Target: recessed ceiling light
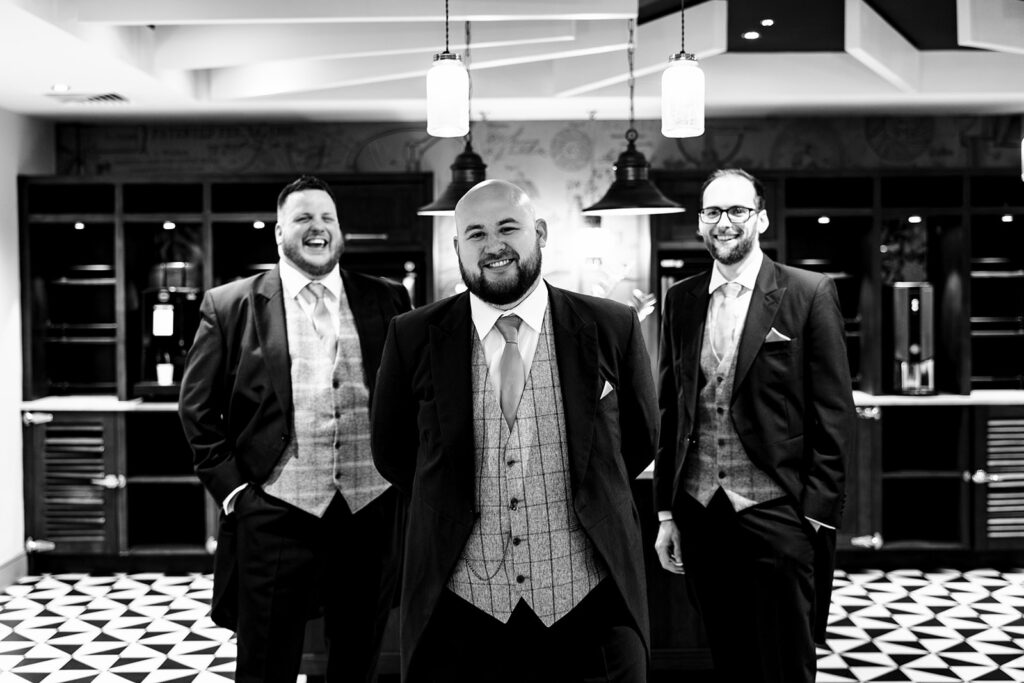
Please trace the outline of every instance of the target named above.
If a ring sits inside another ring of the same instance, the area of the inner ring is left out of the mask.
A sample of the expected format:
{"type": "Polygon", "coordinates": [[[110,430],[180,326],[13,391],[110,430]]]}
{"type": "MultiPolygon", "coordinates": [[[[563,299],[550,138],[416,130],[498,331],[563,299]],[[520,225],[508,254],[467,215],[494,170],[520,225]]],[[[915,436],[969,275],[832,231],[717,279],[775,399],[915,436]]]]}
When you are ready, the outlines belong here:
{"type": "Polygon", "coordinates": [[[769,18],[766,18],[760,21],[762,27],[770,27],[774,25],[774,20],[769,18]]]}
{"type": "Polygon", "coordinates": [[[918,215],[912,215],[907,218],[908,223],[914,224],[918,224],[922,222],[922,217],[918,215]]]}
{"type": "Polygon", "coordinates": [[[62,83],[55,83],[51,85],[51,91],[55,93],[65,93],[70,92],[71,88],[70,84],[62,83]]]}
{"type": "Polygon", "coordinates": [[[1002,222],[1006,223],[1010,223],[1013,222],[1013,215],[1009,214],[1004,214],[1001,218],[1002,222]]]}
{"type": "Polygon", "coordinates": [[[256,229],[262,229],[266,226],[264,222],[260,220],[257,220],[253,222],[253,228],[256,229]]]}
{"type": "Polygon", "coordinates": [[[164,222],[162,226],[164,230],[172,230],[176,228],[176,224],[173,222],[168,220],[164,222]]]}
{"type": "Polygon", "coordinates": [[[830,223],[830,217],[828,216],[823,215],[818,218],[817,221],[820,224],[825,225],[830,223]]]}
{"type": "Polygon", "coordinates": [[[742,38],[749,40],[755,40],[760,38],[760,33],[756,31],[749,31],[742,34],[742,38]]]}
{"type": "Polygon", "coordinates": [[[85,228],[85,224],[82,222],[75,222],[73,226],[75,230],[82,230],[85,228]]]}

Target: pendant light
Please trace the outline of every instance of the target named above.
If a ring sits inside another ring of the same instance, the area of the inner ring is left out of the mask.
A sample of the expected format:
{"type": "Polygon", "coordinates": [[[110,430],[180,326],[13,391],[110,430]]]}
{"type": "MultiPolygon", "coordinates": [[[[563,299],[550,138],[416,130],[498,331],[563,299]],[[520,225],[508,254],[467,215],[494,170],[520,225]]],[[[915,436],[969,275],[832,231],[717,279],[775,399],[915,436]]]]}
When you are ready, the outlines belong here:
{"type": "Polygon", "coordinates": [[[615,177],[611,186],[602,199],[581,212],[586,216],[625,215],[639,215],[677,213],[684,211],[681,206],[664,196],[649,179],[649,165],[644,155],[636,149],[635,144],[638,134],[634,126],[634,96],[635,80],[633,71],[634,41],[634,23],[632,18],[629,22],[629,37],[627,53],[629,68],[629,127],[626,132],[627,148],[619,157],[613,168],[615,177]]]}
{"type": "MultiPolygon", "coordinates": [[[[471,122],[465,140],[465,148],[455,159],[450,168],[452,172],[452,180],[444,191],[432,202],[420,208],[416,214],[423,216],[438,216],[453,215],[456,204],[473,186],[486,179],[486,166],[479,155],[474,152],[471,143],[472,139],[471,122]]],[[[470,22],[467,21],[465,26],[466,36],[466,67],[468,86],[467,106],[466,112],[468,122],[470,119],[472,82],[469,76],[471,34],[470,22]]]]}
{"type": "Polygon", "coordinates": [[[445,0],[445,48],[443,52],[434,55],[434,62],[427,74],[427,131],[429,135],[437,137],[462,137],[468,133],[468,73],[459,55],[449,51],[449,21],[448,0],[445,0]]]}
{"type": "Polygon", "coordinates": [[[662,76],[662,134],[667,137],[679,138],[696,137],[703,135],[705,127],[704,115],[705,103],[705,77],[694,55],[685,51],[685,1],[681,0],[681,51],[669,57],[669,64],[662,76]]]}

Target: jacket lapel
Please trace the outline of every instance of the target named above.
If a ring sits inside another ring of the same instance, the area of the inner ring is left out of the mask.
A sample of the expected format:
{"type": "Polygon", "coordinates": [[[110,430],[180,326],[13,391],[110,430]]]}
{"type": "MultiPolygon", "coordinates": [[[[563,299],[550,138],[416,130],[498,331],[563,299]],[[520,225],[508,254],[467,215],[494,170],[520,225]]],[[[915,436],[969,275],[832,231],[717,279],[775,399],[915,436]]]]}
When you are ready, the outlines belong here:
{"type": "Polygon", "coordinates": [[[682,306],[678,320],[682,323],[680,350],[679,355],[682,373],[681,383],[686,392],[684,403],[689,423],[693,424],[698,393],[703,382],[700,370],[700,357],[710,297],[708,290],[710,279],[710,270],[707,273],[695,279],[681,300],[682,306]],[[700,321],[697,325],[688,324],[690,321],[700,321]]]}
{"type": "MultiPolygon", "coordinates": [[[[475,488],[475,463],[474,452],[471,365],[472,361],[472,335],[476,333],[471,324],[469,295],[464,293],[455,301],[435,324],[431,324],[428,331],[431,374],[434,384],[435,406],[437,410],[442,446],[458,460],[454,467],[456,474],[456,500],[472,501],[475,488]]],[[[458,509],[469,509],[460,505],[458,509]]]]}
{"type": "Polygon", "coordinates": [[[553,332],[566,426],[566,435],[573,493],[577,492],[589,465],[593,434],[593,427],[602,380],[599,370],[596,323],[582,319],[574,309],[571,300],[564,291],[548,285],[549,301],[552,311],[553,332]]]}
{"type": "Polygon", "coordinates": [[[738,351],[734,382],[733,401],[739,393],[734,389],[741,385],[767,335],[771,328],[780,304],[786,290],[777,286],[776,264],[765,255],[751,296],[751,298],[738,351]]]}
{"type": "Polygon", "coordinates": [[[380,361],[374,362],[380,357],[386,334],[384,316],[378,304],[378,296],[366,296],[358,280],[353,278],[345,269],[340,270],[345,293],[359,338],[364,372],[364,381],[367,387],[372,389],[380,361]]]}
{"type": "Polygon", "coordinates": [[[289,417],[292,413],[292,396],[290,378],[290,366],[284,308],[279,266],[274,268],[258,278],[251,293],[256,333],[274,391],[281,403],[283,413],[289,417]]]}

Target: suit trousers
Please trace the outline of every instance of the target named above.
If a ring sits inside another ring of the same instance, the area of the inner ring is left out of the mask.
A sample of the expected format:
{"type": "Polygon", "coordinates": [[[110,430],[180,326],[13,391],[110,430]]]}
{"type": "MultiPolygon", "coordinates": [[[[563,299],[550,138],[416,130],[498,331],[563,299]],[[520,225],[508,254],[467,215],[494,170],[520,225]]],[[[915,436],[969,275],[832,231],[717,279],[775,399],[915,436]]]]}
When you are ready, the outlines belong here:
{"type": "Polygon", "coordinates": [[[647,657],[643,642],[619,592],[611,579],[605,579],[569,613],[549,627],[545,626],[523,600],[519,602],[506,624],[499,621],[448,590],[444,589],[414,657],[407,683],[589,683],[593,682],[640,683],[646,681],[647,657]]]}
{"type": "Polygon", "coordinates": [[[315,517],[250,485],[237,497],[234,514],[238,515],[239,612],[238,616],[236,682],[295,682],[300,666],[307,620],[322,614],[327,650],[326,680],[336,683],[374,681],[381,642],[398,582],[402,523],[397,492],[391,488],[353,516],[341,494],[336,495],[322,518],[315,517]]]}
{"type": "Polygon", "coordinates": [[[691,597],[701,612],[718,681],[730,683],[815,683],[816,653],[812,630],[814,610],[814,555],[812,534],[816,533],[789,498],[780,498],[736,512],[723,489],[718,490],[706,508],[687,494],[675,516],[680,528],[683,561],[691,597]]]}

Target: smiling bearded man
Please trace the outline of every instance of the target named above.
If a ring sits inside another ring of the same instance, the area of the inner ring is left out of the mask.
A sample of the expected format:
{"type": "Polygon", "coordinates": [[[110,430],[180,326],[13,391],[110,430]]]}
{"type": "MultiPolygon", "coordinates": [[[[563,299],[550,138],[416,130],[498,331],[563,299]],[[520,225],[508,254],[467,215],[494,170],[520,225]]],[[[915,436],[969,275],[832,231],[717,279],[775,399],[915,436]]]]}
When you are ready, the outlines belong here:
{"type": "Polygon", "coordinates": [[[540,278],[541,248],[547,244],[548,228],[521,189],[506,181],[488,180],[473,187],[457,204],[455,248],[468,290],[394,319],[388,333],[372,408],[374,461],[382,474],[409,497],[410,511],[400,612],[403,677],[405,682],[576,683],[593,680],[640,683],[646,679],[648,618],[639,522],[629,484],[653,458],[657,424],[656,401],[649,361],[635,311],[620,303],[561,290],[540,278]]]}
{"type": "Polygon", "coordinates": [[[409,295],[403,286],[340,268],[338,261],[345,245],[331,187],[315,177],[305,175],[284,187],[278,197],[275,236],[281,260],[271,270],[206,291],[200,309],[202,317],[182,380],[179,410],[186,435],[194,453],[194,470],[222,510],[216,553],[212,613],[215,623],[237,631],[236,680],[241,683],[297,680],[308,618],[323,613],[328,656],[326,678],[330,681],[372,681],[397,578],[397,550],[404,521],[397,495],[375,469],[369,451],[369,403],[387,324],[393,316],[410,309],[409,295]]]}

